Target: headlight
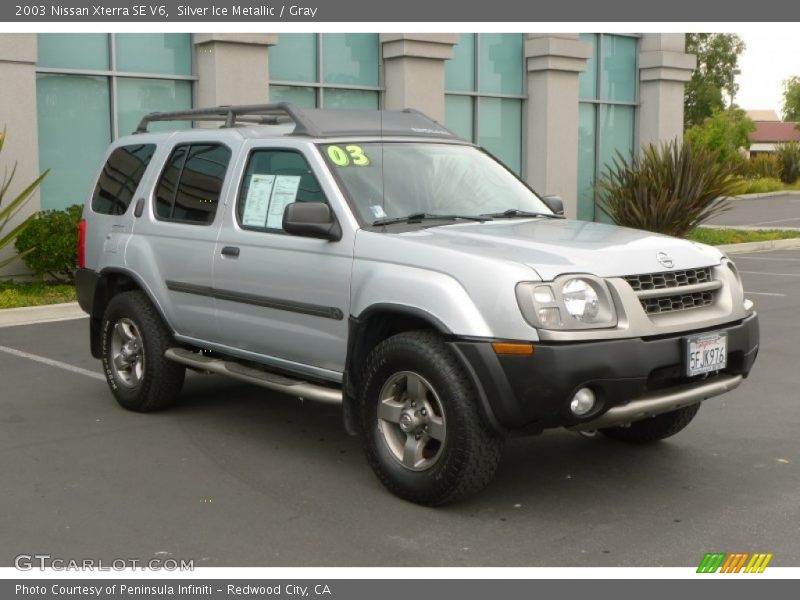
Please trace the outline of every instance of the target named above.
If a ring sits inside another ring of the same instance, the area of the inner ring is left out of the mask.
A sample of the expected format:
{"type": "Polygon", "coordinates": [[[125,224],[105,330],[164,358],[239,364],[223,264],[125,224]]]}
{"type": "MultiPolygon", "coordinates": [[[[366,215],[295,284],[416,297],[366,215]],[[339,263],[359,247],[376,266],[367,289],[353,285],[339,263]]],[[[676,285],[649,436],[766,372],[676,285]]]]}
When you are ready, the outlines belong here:
{"type": "Polygon", "coordinates": [[[546,283],[523,282],[518,284],[516,291],[519,305],[525,319],[535,328],[563,330],[614,327],[617,323],[616,311],[607,286],[602,279],[589,275],[569,275],[558,278],[552,282],[546,283]]]}
{"type": "Polygon", "coordinates": [[[562,294],[566,311],[573,317],[583,322],[589,323],[594,322],[599,313],[599,296],[587,281],[582,279],[570,279],[564,283],[562,290],[562,294]]]}

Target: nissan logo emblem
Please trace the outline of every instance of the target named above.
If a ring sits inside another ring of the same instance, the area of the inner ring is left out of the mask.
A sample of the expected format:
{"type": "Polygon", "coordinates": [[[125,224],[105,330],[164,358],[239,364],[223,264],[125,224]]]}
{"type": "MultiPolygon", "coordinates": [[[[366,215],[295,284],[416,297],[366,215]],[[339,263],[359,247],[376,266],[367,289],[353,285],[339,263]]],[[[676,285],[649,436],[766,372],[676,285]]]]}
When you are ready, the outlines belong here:
{"type": "Polygon", "coordinates": [[[671,269],[674,265],[672,258],[666,253],[661,251],[657,253],[657,260],[663,267],[671,269]]]}

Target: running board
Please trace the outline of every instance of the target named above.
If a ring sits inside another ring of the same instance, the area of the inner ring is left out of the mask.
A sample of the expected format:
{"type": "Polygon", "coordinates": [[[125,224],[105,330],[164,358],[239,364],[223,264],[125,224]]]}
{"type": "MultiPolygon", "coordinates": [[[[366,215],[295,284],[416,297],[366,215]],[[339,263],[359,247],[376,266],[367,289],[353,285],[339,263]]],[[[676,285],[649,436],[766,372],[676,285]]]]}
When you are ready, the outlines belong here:
{"type": "Polygon", "coordinates": [[[621,425],[637,421],[675,410],[704,401],[715,396],[723,394],[738,387],[743,379],[742,375],[734,375],[725,374],[718,375],[708,382],[694,383],[649,393],[625,405],[613,407],[596,419],[567,428],[576,431],[591,431],[606,427],[621,425]]]}
{"type": "Polygon", "coordinates": [[[342,400],[342,390],[295,379],[243,365],[237,362],[214,358],[182,348],[168,348],[164,354],[165,358],[195,369],[223,375],[245,382],[304,399],[322,402],[340,404],[342,400]]]}

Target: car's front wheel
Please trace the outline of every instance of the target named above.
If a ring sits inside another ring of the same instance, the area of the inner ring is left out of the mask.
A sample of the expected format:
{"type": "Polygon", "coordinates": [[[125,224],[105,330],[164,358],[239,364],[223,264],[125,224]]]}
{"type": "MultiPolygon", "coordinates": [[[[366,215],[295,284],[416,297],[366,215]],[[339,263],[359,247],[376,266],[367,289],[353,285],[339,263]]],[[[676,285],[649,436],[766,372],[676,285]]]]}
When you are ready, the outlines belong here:
{"type": "Polygon", "coordinates": [[[113,296],[104,313],[101,332],[103,369],[108,383],[114,396],[121,405],[130,410],[145,412],[163,409],[174,403],[181,391],[185,374],[185,367],[164,359],[164,352],[172,344],[172,336],[145,294],[139,291],[130,291],[113,296]]]}
{"type": "Polygon", "coordinates": [[[486,486],[498,468],[503,441],[486,427],[478,412],[477,399],[468,379],[452,353],[434,332],[417,331],[395,335],[380,343],[369,356],[363,380],[361,403],[363,441],[369,464],[385,486],[396,495],[411,501],[431,506],[449,503],[476,492],[486,486]]]}

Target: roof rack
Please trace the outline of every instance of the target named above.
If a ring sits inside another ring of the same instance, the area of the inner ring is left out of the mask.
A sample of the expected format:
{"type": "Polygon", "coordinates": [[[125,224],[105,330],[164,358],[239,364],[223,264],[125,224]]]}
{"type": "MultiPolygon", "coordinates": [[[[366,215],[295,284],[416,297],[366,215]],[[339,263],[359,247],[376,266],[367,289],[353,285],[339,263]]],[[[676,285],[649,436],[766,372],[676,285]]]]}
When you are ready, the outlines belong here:
{"type": "Polygon", "coordinates": [[[153,113],[143,116],[134,134],[146,133],[151,122],[190,120],[195,121],[220,121],[226,129],[240,124],[270,125],[293,122],[295,126],[290,135],[315,137],[360,136],[409,136],[460,140],[457,135],[431,118],[414,109],[395,111],[355,109],[342,110],[332,109],[304,109],[288,103],[254,105],[225,105],[216,107],[182,111],[153,113]]]}
{"type": "Polygon", "coordinates": [[[296,126],[294,133],[298,135],[316,135],[312,124],[305,119],[301,110],[289,103],[276,103],[257,105],[223,105],[217,107],[182,111],[160,112],[151,113],[143,117],[134,133],[148,133],[148,124],[155,122],[189,120],[196,121],[224,121],[223,127],[229,128],[234,127],[239,123],[260,124],[264,125],[294,122],[296,126]]]}

